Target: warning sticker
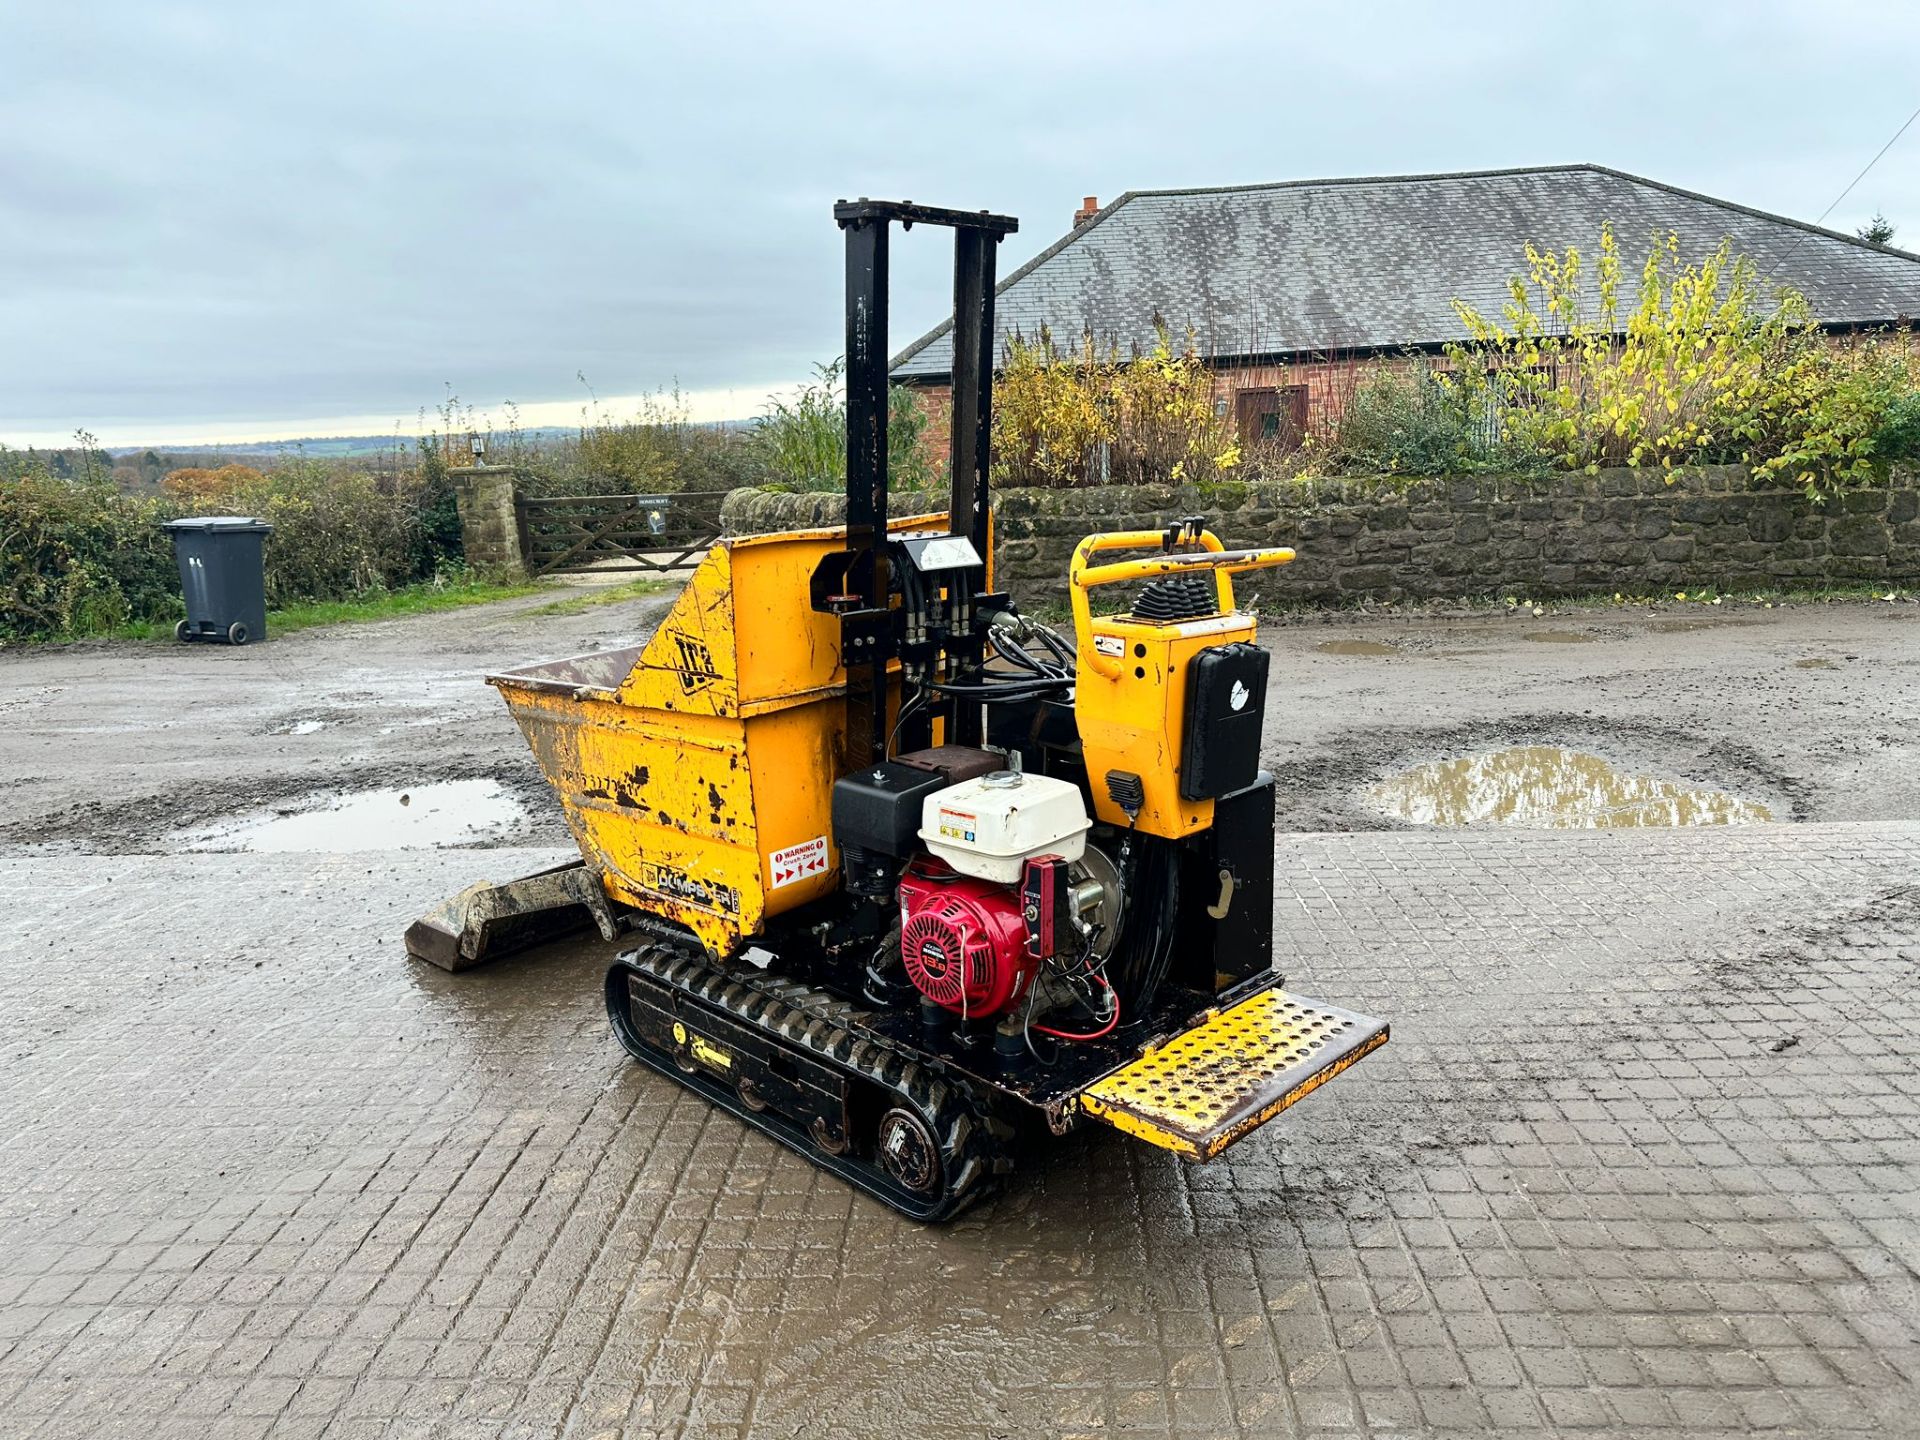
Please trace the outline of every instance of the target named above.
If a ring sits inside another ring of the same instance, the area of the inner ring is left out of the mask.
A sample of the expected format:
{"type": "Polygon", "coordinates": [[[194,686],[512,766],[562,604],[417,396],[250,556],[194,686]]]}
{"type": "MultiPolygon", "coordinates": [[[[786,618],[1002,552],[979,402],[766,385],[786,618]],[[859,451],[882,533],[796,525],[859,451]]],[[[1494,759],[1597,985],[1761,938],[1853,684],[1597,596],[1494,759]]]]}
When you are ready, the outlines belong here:
{"type": "Polygon", "coordinates": [[[822,835],[808,841],[773,852],[769,858],[772,888],[779,888],[825,871],[829,868],[827,836],[822,835]]]}
{"type": "Polygon", "coordinates": [[[973,813],[960,811],[941,806],[938,810],[938,830],[943,838],[973,842],[976,838],[977,817],[973,813]]]}
{"type": "Polygon", "coordinates": [[[1097,653],[1109,656],[1122,656],[1125,652],[1125,642],[1122,637],[1109,635],[1095,635],[1094,644],[1097,653]]]}

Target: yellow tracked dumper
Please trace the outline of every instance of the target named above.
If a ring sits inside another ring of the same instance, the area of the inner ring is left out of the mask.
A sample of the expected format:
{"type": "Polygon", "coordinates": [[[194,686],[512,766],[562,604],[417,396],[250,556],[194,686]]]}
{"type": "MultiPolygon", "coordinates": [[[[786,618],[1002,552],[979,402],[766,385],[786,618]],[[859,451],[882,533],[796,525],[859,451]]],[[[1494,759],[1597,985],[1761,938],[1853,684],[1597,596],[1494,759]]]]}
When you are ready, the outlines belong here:
{"type": "Polygon", "coordinates": [[[835,207],[847,244],[847,512],[845,525],[720,541],[646,644],[492,675],[564,807],[584,864],[462,894],[408,932],[411,951],[454,969],[538,931],[541,914],[591,915],[606,936],[633,936],[605,979],[612,1030],[628,1052],[912,1218],[945,1220],[992,1190],[1010,1172],[1015,1121],[1057,1135],[1088,1117],[1196,1161],[1207,1161],[1386,1041],[1385,1022],[1285,992],[1273,967],[1274,780],[1259,767],[1268,664],[1251,615],[1236,609],[1232,576],[1290,562],[1290,549],[1229,550],[1197,521],[1086,537],[1071,560],[1072,636],[1027,617],[994,583],[988,487],[995,247],[1017,224],[1010,217],[863,200],[835,207]],[[949,227],[955,236],[950,505],[944,514],[890,517],[886,442],[888,242],[893,224],[949,227]],[[1094,590],[1127,586],[1125,611],[1095,614],[1094,590]]]}

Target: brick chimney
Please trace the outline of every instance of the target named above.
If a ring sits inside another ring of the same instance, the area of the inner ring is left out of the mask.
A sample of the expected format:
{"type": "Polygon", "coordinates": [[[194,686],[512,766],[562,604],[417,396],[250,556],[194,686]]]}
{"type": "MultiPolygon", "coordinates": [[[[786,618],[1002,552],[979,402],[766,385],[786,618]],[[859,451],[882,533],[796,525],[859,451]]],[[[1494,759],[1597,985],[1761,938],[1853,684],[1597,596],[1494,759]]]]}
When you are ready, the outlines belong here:
{"type": "Polygon", "coordinates": [[[1090,195],[1084,197],[1081,207],[1074,212],[1073,225],[1076,230],[1088,222],[1098,211],[1100,207],[1096,196],[1090,195]]]}

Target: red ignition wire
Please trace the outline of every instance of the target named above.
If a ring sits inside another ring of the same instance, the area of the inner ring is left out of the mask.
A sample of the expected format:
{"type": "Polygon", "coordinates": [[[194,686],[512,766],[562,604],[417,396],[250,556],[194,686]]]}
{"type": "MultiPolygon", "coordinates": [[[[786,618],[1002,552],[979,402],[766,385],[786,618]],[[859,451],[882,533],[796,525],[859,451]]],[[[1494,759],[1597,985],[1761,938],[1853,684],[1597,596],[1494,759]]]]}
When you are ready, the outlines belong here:
{"type": "Polygon", "coordinates": [[[1059,1030],[1036,1024],[1030,1026],[1034,1030],[1054,1038],[1072,1041],[1088,1041],[1104,1037],[1116,1028],[1120,1015],[1119,1003],[1110,986],[1104,979],[1095,976],[1096,980],[1107,993],[1111,1007],[1111,1015],[1101,1028],[1089,1033],[1076,1033],[1059,1030]]]}

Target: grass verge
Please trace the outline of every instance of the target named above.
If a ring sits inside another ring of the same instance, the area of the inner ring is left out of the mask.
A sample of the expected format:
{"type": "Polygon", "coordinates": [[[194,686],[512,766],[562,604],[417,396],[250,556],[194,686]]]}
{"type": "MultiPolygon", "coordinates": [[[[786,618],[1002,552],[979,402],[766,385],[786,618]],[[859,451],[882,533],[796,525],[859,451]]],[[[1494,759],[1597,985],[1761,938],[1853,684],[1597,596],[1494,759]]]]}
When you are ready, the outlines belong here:
{"type": "Polygon", "coordinates": [[[326,625],[387,619],[460,608],[537,594],[550,587],[539,582],[493,583],[479,581],[461,581],[438,586],[428,583],[388,593],[340,601],[311,603],[268,612],[268,634],[285,634],[326,625]]]}
{"type": "MultiPolygon", "coordinates": [[[[553,587],[541,582],[499,583],[465,578],[415,584],[398,590],[373,593],[344,600],[306,603],[268,611],[267,635],[276,637],[315,627],[346,623],[375,621],[466,607],[542,593],[553,587]]],[[[172,640],[175,622],[168,620],[135,623],[115,628],[105,638],[145,640],[172,640]]]]}
{"type": "Polygon", "coordinates": [[[531,609],[528,613],[541,616],[578,614],[591,609],[652,595],[678,588],[678,582],[648,577],[609,587],[587,591],[531,609]]]}

